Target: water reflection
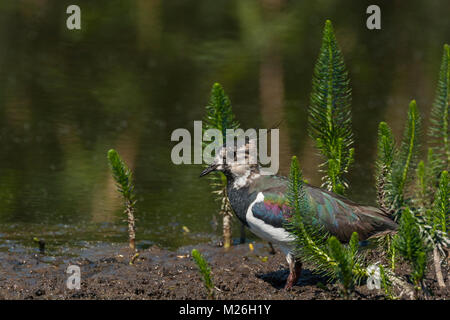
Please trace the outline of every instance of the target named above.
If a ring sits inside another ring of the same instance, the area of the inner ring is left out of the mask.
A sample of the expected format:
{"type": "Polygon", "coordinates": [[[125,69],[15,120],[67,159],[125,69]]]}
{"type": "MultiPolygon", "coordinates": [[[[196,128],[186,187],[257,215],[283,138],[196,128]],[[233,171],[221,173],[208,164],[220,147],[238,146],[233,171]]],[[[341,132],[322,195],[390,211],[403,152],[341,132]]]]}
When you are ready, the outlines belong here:
{"type": "Polygon", "coordinates": [[[124,241],[121,205],[107,167],[106,151],[115,147],[134,171],[138,196],[138,238],[171,247],[217,235],[221,228],[214,232],[210,224],[217,218],[217,208],[206,182],[197,178],[201,166],[175,166],[170,161],[170,133],[178,127],[193,129],[193,121],[202,118],[212,82],[221,82],[230,96],[238,119],[244,127],[269,127],[281,119],[281,173],[287,173],[290,155],[298,154],[306,177],[314,184],[321,184],[316,168],[320,160],[306,132],[306,125],[312,70],[320,45],[323,22],[327,17],[333,21],[352,81],[354,126],[356,137],[356,162],[349,177],[351,184],[350,197],[358,201],[374,204],[373,169],[378,121],[387,120],[398,137],[401,133],[409,100],[415,97],[423,114],[429,113],[436,84],[442,45],[450,39],[448,20],[442,14],[450,9],[448,1],[391,1],[382,6],[382,31],[370,31],[365,28],[365,9],[370,3],[366,1],[285,1],[279,0],[225,1],[163,1],[159,0],[111,1],[77,1],[82,10],[82,31],[68,31],[65,26],[65,3],[60,1],[24,0],[5,0],[0,3],[0,212],[0,239],[29,240],[33,234],[43,234],[62,243],[85,240],[124,241]],[[182,225],[188,226],[192,234],[182,234],[182,225]]]}

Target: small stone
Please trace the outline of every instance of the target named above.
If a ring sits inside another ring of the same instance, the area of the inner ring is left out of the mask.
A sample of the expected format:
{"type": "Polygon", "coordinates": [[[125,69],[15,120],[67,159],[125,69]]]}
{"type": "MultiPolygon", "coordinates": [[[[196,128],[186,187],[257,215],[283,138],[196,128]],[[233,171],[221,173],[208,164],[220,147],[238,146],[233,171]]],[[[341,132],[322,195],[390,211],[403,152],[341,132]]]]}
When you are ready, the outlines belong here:
{"type": "Polygon", "coordinates": [[[45,290],[39,289],[35,292],[36,297],[37,296],[41,296],[45,294],[45,290]]]}

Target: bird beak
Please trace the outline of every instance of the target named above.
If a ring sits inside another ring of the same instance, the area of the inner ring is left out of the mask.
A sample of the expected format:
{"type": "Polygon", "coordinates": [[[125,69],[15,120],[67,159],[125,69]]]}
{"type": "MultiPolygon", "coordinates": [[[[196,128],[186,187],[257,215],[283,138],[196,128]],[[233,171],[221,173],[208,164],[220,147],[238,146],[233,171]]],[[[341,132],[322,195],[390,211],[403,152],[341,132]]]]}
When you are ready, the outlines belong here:
{"type": "Polygon", "coordinates": [[[211,165],[206,168],[206,169],[201,172],[200,177],[202,177],[210,173],[211,172],[216,170],[217,166],[217,164],[211,164],[211,165]]]}

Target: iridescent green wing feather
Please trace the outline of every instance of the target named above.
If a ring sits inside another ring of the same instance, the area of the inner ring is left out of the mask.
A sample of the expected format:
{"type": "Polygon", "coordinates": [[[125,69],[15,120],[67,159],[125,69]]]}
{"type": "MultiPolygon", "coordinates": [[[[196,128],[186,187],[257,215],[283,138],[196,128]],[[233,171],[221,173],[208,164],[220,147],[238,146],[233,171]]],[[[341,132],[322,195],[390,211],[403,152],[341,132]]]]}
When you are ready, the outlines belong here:
{"type": "MultiPolygon", "coordinates": [[[[305,184],[306,192],[310,202],[310,212],[305,214],[306,223],[322,227],[332,235],[336,236],[341,242],[348,242],[353,232],[357,232],[362,241],[378,233],[396,229],[397,225],[386,213],[374,207],[359,205],[341,196],[325,190],[305,184]]],[[[291,215],[291,210],[287,205],[286,191],[288,181],[286,178],[277,176],[267,176],[259,178],[249,189],[250,193],[257,193],[262,192],[264,195],[264,201],[255,204],[252,209],[254,216],[275,227],[282,227],[284,223],[291,215]]]]}
{"type": "Polygon", "coordinates": [[[352,232],[357,232],[362,241],[378,233],[390,230],[396,230],[397,224],[390,219],[384,212],[379,209],[372,207],[359,205],[343,197],[327,191],[308,185],[306,185],[306,190],[310,200],[311,211],[309,214],[310,221],[306,221],[312,224],[324,227],[331,234],[337,237],[341,241],[346,242],[350,239],[352,232]]]}
{"type": "Polygon", "coordinates": [[[282,228],[288,218],[290,217],[291,211],[287,204],[287,200],[285,194],[287,184],[287,180],[281,177],[275,176],[263,176],[250,185],[249,192],[252,193],[257,193],[262,192],[264,196],[264,200],[253,205],[252,212],[255,217],[276,228],[282,228]]]}

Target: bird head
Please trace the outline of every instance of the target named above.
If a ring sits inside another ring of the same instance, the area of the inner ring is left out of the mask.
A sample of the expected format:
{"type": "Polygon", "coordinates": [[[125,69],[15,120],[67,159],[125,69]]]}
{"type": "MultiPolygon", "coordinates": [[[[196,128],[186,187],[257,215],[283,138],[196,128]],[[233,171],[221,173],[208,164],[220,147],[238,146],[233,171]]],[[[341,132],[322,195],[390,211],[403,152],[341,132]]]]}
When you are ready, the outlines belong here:
{"type": "Polygon", "coordinates": [[[256,139],[249,139],[247,136],[244,141],[239,144],[239,141],[230,145],[225,144],[218,148],[211,164],[206,169],[201,172],[200,177],[203,177],[211,172],[218,171],[223,172],[227,177],[238,178],[252,172],[258,171],[259,168],[257,160],[256,145],[256,139]]]}

